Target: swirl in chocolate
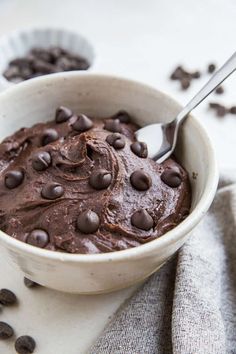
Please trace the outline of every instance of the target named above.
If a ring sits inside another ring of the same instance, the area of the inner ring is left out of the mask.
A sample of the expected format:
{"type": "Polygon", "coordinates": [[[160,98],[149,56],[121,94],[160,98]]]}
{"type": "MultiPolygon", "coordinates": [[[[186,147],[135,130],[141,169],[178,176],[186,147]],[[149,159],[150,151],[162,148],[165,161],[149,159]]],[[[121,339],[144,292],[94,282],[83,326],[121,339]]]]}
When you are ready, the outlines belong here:
{"type": "Polygon", "coordinates": [[[54,121],[37,124],[30,128],[23,128],[4,140],[0,145],[0,228],[12,237],[37,247],[58,251],[74,253],[97,253],[117,251],[141,245],[162,235],[182,221],[189,212],[191,197],[190,187],[187,172],[173,159],[169,159],[160,165],[148,158],[146,145],[135,140],[134,132],[138,129],[137,125],[130,123],[130,115],[123,111],[107,119],[93,119],[82,114],[77,115],[68,108],[58,107],[54,121]]]}

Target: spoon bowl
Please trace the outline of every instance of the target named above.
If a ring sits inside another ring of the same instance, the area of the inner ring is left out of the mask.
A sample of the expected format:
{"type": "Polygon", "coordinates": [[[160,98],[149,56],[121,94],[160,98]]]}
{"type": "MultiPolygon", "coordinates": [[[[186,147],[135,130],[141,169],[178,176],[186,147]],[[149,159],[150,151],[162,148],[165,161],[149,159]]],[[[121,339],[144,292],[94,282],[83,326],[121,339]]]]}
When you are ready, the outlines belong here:
{"type": "Polygon", "coordinates": [[[226,62],[210,79],[203,87],[190,101],[182,110],[173,121],[166,123],[159,123],[148,125],[143,128],[139,129],[135,134],[138,141],[146,142],[148,149],[148,156],[153,159],[160,163],[167,159],[173,152],[176,146],[179,129],[188,116],[191,111],[195,108],[211,93],[230,75],[236,70],[236,51],[226,62]]]}

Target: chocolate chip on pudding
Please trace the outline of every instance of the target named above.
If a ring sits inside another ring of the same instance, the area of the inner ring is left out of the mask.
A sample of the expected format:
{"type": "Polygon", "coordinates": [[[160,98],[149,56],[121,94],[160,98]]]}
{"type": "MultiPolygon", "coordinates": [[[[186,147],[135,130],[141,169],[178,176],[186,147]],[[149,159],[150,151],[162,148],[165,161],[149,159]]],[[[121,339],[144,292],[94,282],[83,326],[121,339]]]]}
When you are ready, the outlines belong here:
{"type": "Polygon", "coordinates": [[[24,177],[24,173],[22,171],[18,170],[9,170],[5,175],[5,186],[9,189],[13,189],[19,186],[23,181],[24,177]]]}
{"type": "Polygon", "coordinates": [[[111,173],[104,169],[100,169],[93,172],[92,173],[89,179],[89,183],[94,189],[99,190],[107,188],[111,183],[112,179],[112,177],[111,173]]]}
{"type": "Polygon", "coordinates": [[[93,127],[93,123],[92,120],[85,115],[84,114],[80,114],[77,118],[75,122],[74,122],[72,126],[74,130],[81,132],[87,131],[93,127]]]}
{"type": "Polygon", "coordinates": [[[125,144],[125,140],[123,136],[119,133],[115,133],[111,134],[106,137],[106,141],[112,146],[116,149],[120,149],[124,148],[125,144]]]}
{"type": "Polygon", "coordinates": [[[187,173],[172,157],[160,165],[148,157],[147,144],[136,140],[135,135],[138,126],[133,123],[130,114],[122,110],[107,119],[92,118],[78,112],[74,112],[68,107],[60,106],[50,122],[37,124],[30,128],[21,129],[3,141],[0,146],[0,228],[9,235],[32,246],[55,251],[74,253],[99,253],[117,251],[138,246],[162,236],[171,225],[175,226],[185,218],[190,208],[191,192],[187,173]]]}
{"type": "Polygon", "coordinates": [[[73,113],[69,108],[63,106],[59,106],[61,107],[58,107],[56,111],[55,118],[56,123],[63,123],[67,121],[72,117],[73,113]]]}
{"type": "Polygon", "coordinates": [[[51,154],[46,151],[39,151],[35,153],[32,158],[32,164],[33,168],[37,171],[43,171],[47,169],[50,166],[51,162],[51,154]]]}

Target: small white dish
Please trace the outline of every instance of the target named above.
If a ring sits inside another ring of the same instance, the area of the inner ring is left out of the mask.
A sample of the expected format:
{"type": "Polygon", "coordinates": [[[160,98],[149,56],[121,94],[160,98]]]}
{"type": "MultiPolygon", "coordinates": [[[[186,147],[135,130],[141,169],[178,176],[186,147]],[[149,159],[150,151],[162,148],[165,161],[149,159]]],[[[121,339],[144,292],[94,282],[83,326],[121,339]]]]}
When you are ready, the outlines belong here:
{"type": "MultiPolygon", "coordinates": [[[[195,118],[191,117],[184,125],[177,145],[176,156],[188,172],[191,180],[192,188],[192,206],[190,215],[181,223],[163,236],[144,245],[122,251],[93,255],[69,254],[41,249],[28,245],[0,232],[1,255],[4,260],[22,270],[27,277],[45,286],[55,289],[72,293],[89,294],[108,292],[130,286],[143,280],[155,271],[180,248],[207,211],[214,197],[218,181],[218,172],[215,155],[211,143],[205,130],[195,118]]],[[[0,95],[0,139],[4,138],[23,126],[31,126],[37,122],[44,121],[54,117],[55,109],[60,105],[68,106],[77,113],[82,112],[91,116],[108,116],[122,109],[127,110],[141,126],[158,121],[168,121],[180,111],[180,106],[174,100],[157,90],[137,82],[112,76],[73,72],[50,75],[27,81],[13,87],[0,95]]]]}
{"type": "Polygon", "coordinates": [[[44,48],[48,48],[52,46],[58,46],[74,54],[78,54],[88,60],[91,69],[94,62],[95,56],[94,49],[91,43],[86,38],[79,34],[79,33],[64,29],[50,28],[31,28],[33,29],[28,29],[16,31],[9,34],[6,34],[0,37],[0,50],[1,54],[0,59],[0,90],[16,85],[8,80],[3,76],[3,73],[6,69],[10,61],[16,58],[22,57],[29,53],[30,50],[35,47],[44,48]]]}

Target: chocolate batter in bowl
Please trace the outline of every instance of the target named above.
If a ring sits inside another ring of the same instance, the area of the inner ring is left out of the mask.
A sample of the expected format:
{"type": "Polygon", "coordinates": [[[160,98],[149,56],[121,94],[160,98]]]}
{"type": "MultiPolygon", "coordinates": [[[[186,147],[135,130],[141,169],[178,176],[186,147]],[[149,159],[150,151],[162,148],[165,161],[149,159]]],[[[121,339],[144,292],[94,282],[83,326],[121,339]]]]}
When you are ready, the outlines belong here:
{"type": "Polygon", "coordinates": [[[192,117],[185,124],[176,149],[176,159],[169,159],[162,166],[148,159],[145,145],[134,141],[134,131],[139,127],[159,120],[168,121],[180,110],[180,106],[167,96],[156,90],[136,82],[111,76],[77,73],[73,72],[47,76],[19,84],[0,95],[0,138],[2,142],[0,149],[1,172],[0,199],[1,225],[0,238],[1,256],[3,260],[21,269],[26,276],[36,282],[54,289],[74,293],[88,294],[107,292],[129,286],[144,279],[156,270],[181,247],[207,210],[212,200],[217,186],[218,176],[214,153],[208,137],[199,123],[192,117]],[[120,109],[126,111],[117,114],[120,109]]]}
{"type": "Polygon", "coordinates": [[[97,253],[117,251],[138,246],[159,237],[182,221],[189,213],[191,197],[190,185],[186,171],[174,160],[170,159],[160,165],[147,157],[147,148],[145,143],[137,142],[134,135],[137,126],[127,112],[121,111],[114,116],[107,119],[92,119],[81,113],[76,114],[66,107],[58,107],[54,121],[38,124],[30,128],[24,128],[4,140],[0,145],[0,229],[15,238],[37,247],[73,253],[97,253]]]}

